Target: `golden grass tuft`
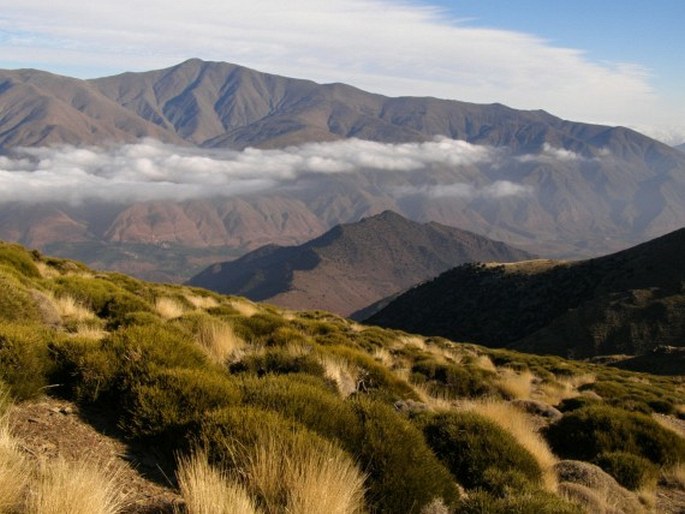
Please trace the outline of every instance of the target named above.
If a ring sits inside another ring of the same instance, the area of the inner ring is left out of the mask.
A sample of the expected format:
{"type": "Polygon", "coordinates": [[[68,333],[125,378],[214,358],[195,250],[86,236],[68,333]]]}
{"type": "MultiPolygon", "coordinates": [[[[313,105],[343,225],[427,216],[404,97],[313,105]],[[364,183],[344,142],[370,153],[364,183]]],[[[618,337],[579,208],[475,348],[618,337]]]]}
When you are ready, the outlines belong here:
{"type": "Polygon", "coordinates": [[[391,353],[387,349],[382,347],[377,347],[379,348],[374,349],[373,356],[374,359],[382,364],[388,368],[392,368],[395,362],[393,357],[391,353]]]}
{"type": "Polygon", "coordinates": [[[232,327],[228,323],[215,319],[205,321],[200,324],[197,335],[197,341],[212,361],[218,364],[224,364],[231,359],[239,356],[245,346],[245,342],[239,337],[235,333],[232,327]]]}
{"type": "Polygon", "coordinates": [[[434,410],[448,410],[454,407],[455,402],[448,397],[446,393],[442,393],[436,394],[436,392],[431,390],[424,384],[411,384],[414,390],[422,403],[424,403],[434,410]]]}
{"type": "Polygon", "coordinates": [[[483,354],[476,357],[473,362],[475,366],[486,371],[490,371],[494,372],[498,371],[496,367],[489,356],[483,354]]]}
{"type": "Polygon", "coordinates": [[[333,381],[336,385],[339,392],[344,399],[357,391],[357,384],[360,376],[360,372],[359,368],[351,363],[345,358],[329,354],[322,354],[319,360],[324,369],[326,378],[333,381]]]}
{"type": "Polygon", "coordinates": [[[177,318],[181,316],[185,313],[185,308],[175,299],[167,297],[159,297],[155,303],[155,309],[159,316],[166,320],[177,318]]]}
{"type": "Polygon", "coordinates": [[[554,469],[557,459],[551,451],[546,442],[536,430],[535,426],[528,415],[508,403],[495,400],[486,399],[464,403],[464,408],[472,410],[490,419],[514,436],[519,443],[531,453],[538,463],[543,473],[543,483],[546,489],[552,491],[556,489],[557,480],[554,469]]]}
{"type": "Polygon", "coordinates": [[[685,491],[685,463],[679,463],[663,472],[664,476],[668,482],[674,484],[681,490],[685,491]]]}
{"type": "Polygon", "coordinates": [[[9,399],[5,393],[0,400],[2,402],[0,418],[0,513],[19,512],[18,507],[24,495],[26,487],[30,479],[31,471],[28,463],[20,449],[18,441],[14,437],[11,432],[7,415],[7,410],[9,406],[9,399]]]}
{"type": "Polygon", "coordinates": [[[36,261],[34,263],[40,274],[44,278],[56,278],[60,276],[60,272],[58,270],[42,261],[36,261]]]}
{"type": "Polygon", "coordinates": [[[54,460],[43,463],[27,497],[26,514],[115,514],[120,512],[126,504],[119,473],[111,465],[105,465],[91,457],[84,457],[76,461],[68,461],[60,457],[54,460]]]}
{"type": "Polygon", "coordinates": [[[506,368],[502,368],[500,371],[500,376],[498,377],[497,384],[500,390],[513,399],[528,399],[531,397],[532,389],[532,384],[534,376],[530,371],[524,371],[519,373],[513,370],[506,368]]]}
{"type": "Polygon", "coordinates": [[[240,298],[232,298],[229,303],[231,307],[235,309],[240,315],[247,317],[251,317],[259,312],[259,308],[252,302],[246,299],[240,298]]]}
{"type": "Polygon", "coordinates": [[[76,328],[76,331],[72,335],[98,341],[102,339],[108,335],[107,331],[100,327],[85,323],[79,323],[76,328]]]}
{"type": "Polygon", "coordinates": [[[290,514],[356,514],[364,511],[364,477],[350,457],[331,443],[315,450],[303,433],[286,441],[285,437],[274,432],[261,438],[260,442],[252,448],[233,449],[247,454],[240,460],[246,463],[243,473],[248,487],[262,500],[266,512],[286,512],[290,514]]]}
{"type": "Polygon", "coordinates": [[[213,297],[209,296],[201,296],[188,294],[184,296],[186,300],[197,309],[208,309],[213,308],[219,306],[219,302],[213,297]]]}
{"type": "MultiPolygon", "coordinates": [[[[238,481],[232,478],[222,471],[217,469],[209,464],[207,455],[204,451],[200,451],[187,458],[179,459],[178,468],[176,473],[181,493],[185,503],[185,513],[190,514],[257,514],[261,513],[245,487],[238,481]]],[[[180,514],[180,510],[176,508],[176,512],[180,514]]]]}
{"type": "Polygon", "coordinates": [[[80,303],[70,295],[63,295],[59,297],[53,297],[52,300],[57,311],[62,318],[73,321],[80,322],[96,319],[95,313],[80,303]]]}

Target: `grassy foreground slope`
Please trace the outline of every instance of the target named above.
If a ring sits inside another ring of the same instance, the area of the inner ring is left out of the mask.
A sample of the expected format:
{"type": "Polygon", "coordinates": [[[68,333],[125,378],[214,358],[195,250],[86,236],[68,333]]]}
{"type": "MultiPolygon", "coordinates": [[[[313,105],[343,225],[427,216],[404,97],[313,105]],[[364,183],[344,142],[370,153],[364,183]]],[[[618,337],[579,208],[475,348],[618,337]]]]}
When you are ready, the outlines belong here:
{"type": "MultiPolygon", "coordinates": [[[[0,381],[15,403],[29,403],[47,394],[72,400],[85,409],[96,407],[111,427],[116,423],[124,439],[153,449],[158,465],[184,498],[184,503],[153,512],[366,513],[506,513],[646,512],[664,492],[684,487],[685,441],[677,430],[685,399],[681,381],[547,357],[533,356],[366,326],[323,312],[294,312],[194,288],[146,283],[118,274],[95,272],[76,262],[45,257],[16,245],[0,244],[0,381]]],[[[42,464],[23,451],[22,435],[1,418],[0,440],[0,512],[79,512],[72,503],[53,511],[47,505],[52,490],[62,502],[81,501],[85,496],[70,479],[82,464],[61,460],[42,464]]],[[[106,477],[100,506],[89,505],[84,512],[133,512],[118,486],[106,477]]]]}

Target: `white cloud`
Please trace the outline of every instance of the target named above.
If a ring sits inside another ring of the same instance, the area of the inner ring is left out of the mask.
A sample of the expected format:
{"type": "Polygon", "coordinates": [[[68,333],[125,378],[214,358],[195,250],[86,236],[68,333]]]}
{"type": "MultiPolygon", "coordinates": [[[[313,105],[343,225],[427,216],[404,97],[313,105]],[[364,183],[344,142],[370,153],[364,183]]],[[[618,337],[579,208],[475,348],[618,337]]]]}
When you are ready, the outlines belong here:
{"type": "Polygon", "coordinates": [[[506,180],[497,180],[491,184],[478,186],[463,182],[437,185],[427,185],[415,187],[401,187],[395,188],[395,194],[402,196],[420,195],[435,198],[450,198],[473,199],[477,198],[492,199],[500,199],[510,197],[526,197],[531,196],[534,192],[534,188],[530,186],[511,182],[506,180]]]}
{"type": "Polygon", "coordinates": [[[437,9],[388,0],[294,0],[288,3],[277,0],[199,0],[192,2],[105,0],[84,3],[80,0],[0,0],[0,33],[6,34],[0,45],[0,61],[41,63],[45,66],[103,68],[103,63],[117,70],[139,70],[167,66],[189,57],[235,62],[265,71],[329,82],[340,81],[392,95],[428,95],[478,102],[500,102],[518,108],[545,109],[559,116],[576,120],[659,125],[665,122],[659,116],[682,120],[684,112],[664,109],[651,86],[648,71],[633,64],[594,62],[579,50],[556,47],[534,36],[510,31],[476,28],[459,21],[445,21],[437,9]]]}
{"type": "Polygon", "coordinates": [[[439,166],[451,169],[492,161],[498,157],[499,151],[489,147],[472,145],[462,141],[443,139],[421,143],[387,144],[351,139],[332,143],[315,143],[275,150],[247,149],[243,151],[207,151],[171,146],[154,141],[101,148],[79,148],[71,146],[28,148],[19,149],[11,157],[0,157],[0,201],[46,202],[60,200],[77,203],[87,199],[98,199],[115,202],[128,202],[156,199],[184,199],[218,196],[232,196],[263,191],[296,179],[302,176],[381,171],[404,173],[439,166]]]}

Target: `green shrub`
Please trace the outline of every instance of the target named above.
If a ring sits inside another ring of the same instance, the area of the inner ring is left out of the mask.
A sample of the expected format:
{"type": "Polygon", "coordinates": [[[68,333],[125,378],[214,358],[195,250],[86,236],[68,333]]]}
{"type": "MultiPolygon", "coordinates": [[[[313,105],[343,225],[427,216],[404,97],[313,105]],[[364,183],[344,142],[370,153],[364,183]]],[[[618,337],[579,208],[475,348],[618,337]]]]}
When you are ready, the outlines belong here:
{"type": "Polygon", "coordinates": [[[362,440],[358,450],[358,456],[362,469],[369,474],[368,502],[380,512],[395,513],[417,513],[435,498],[442,498],[448,506],[454,505],[458,498],[458,490],[448,471],[437,459],[427,446],[419,430],[391,408],[377,401],[361,397],[353,403],[355,409],[362,426],[362,440]]]}
{"type": "Polygon", "coordinates": [[[204,353],[186,334],[170,325],[152,325],[133,326],[121,329],[111,335],[103,341],[103,348],[117,356],[122,373],[134,376],[138,374],[144,374],[146,370],[182,367],[200,369],[209,366],[208,361],[204,353]]]}
{"type": "Polygon", "coordinates": [[[53,381],[61,386],[62,392],[69,397],[78,401],[95,402],[104,394],[109,392],[118,371],[119,360],[117,355],[109,348],[104,346],[102,342],[83,338],[76,338],[60,337],[50,343],[49,347],[55,362],[55,369],[53,375],[53,381]]]}
{"type": "Polygon", "coordinates": [[[597,405],[583,408],[566,413],[563,417],[547,429],[546,436],[554,452],[565,458],[591,461],[603,453],[612,452],[625,452],[643,457],[660,466],[671,465],[685,460],[685,441],[677,435],[662,427],[649,416],[612,407],[597,405]]]}
{"type": "Polygon", "coordinates": [[[543,491],[536,491],[525,494],[520,494],[499,498],[485,492],[479,492],[473,493],[458,506],[457,513],[462,514],[583,514],[584,510],[579,506],[569,502],[551,493],[543,491]]]}
{"type": "Polygon", "coordinates": [[[0,379],[9,386],[12,396],[19,400],[23,400],[35,397],[44,392],[44,388],[48,385],[48,378],[51,374],[53,369],[53,363],[50,357],[47,344],[48,334],[42,327],[35,325],[21,325],[4,322],[0,322],[0,379]]]}
{"type": "Polygon", "coordinates": [[[149,304],[133,294],[125,291],[113,293],[109,299],[108,299],[101,310],[97,312],[98,316],[102,317],[107,319],[107,329],[112,330],[124,325],[127,321],[128,317],[134,313],[143,312],[152,313],[152,308],[149,304]]]}
{"type": "Polygon", "coordinates": [[[240,398],[239,388],[225,375],[207,370],[195,369],[173,368],[159,370],[133,380],[121,394],[121,400],[124,413],[124,426],[128,434],[134,437],[156,436],[163,433],[178,431],[191,422],[199,420],[210,411],[238,403],[240,398]]]}
{"type": "Polygon", "coordinates": [[[281,348],[270,348],[262,352],[249,354],[241,360],[230,365],[229,370],[233,373],[252,373],[261,376],[271,373],[278,374],[305,373],[318,376],[324,376],[324,370],[322,366],[314,356],[310,354],[295,354],[287,349],[281,348]]]}
{"type": "Polygon", "coordinates": [[[563,400],[557,405],[557,409],[563,412],[567,412],[598,404],[603,401],[589,396],[582,395],[576,397],[568,398],[563,400]]]}
{"type": "Polygon", "coordinates": [[[283,317],[272,314],[264,313],[258,313],[249,317],[241,317],[237,318],[234,327],[237,335],[246,341],[258,342],[259,341],[264,341],[279,328],[285,326],[286,322],[283,317]]]}
{"type": "Polygon", "coordinates": [[[40,278],[40,273],[34,262],[34,256],[24,248],[19,245],[6,243],[0,243],[0,265],[15,271],[24,276],[30,278],[40,278]]]}
{"type": "Polygon", "coordinates": [[[496,394],[497,390],[493,383],[493,378],[497,375],[490,371],[484,370],[474,366],[467,366],[453,364],[439,363],[432,359],[421,359],[412,365],[412,380],[417,383],[426,383],[434,390],[439,393],[445,394],[452,398],[467,397],[472,398],[496,394]]]}
{"type": "Polygon", "coordinates": [[[605,471],[614,477],[620,484],[629,489],[634,490],[656,483],[659,473],[658,468],[648,460],[640,456],[625,452],[606,452],[599,455],[595,458],[594,463],[601,467],[605,471]]]}
{"type": "Polygon", "coordinates": [[[309,377],[298,375],[268,376],[260,379],[251,377],[243,380],[241,386],[244,404],[276,412],[285,418],[301,423],[309,429],[327,438],[339,441],[342,446],[353,453],[361,437],[360,423],[350,403],[344,401],[334,392],[329,389],[323,381],[313,380],[309,377]]]}
{"type": "Polygon", "coordinates": [[[42,318],[40,311],[36,303],[36,299],[15,277],[9,276],[0,272],[0,290],[2,290],[2,294],[0,294],[0,320],[22,323],[41,322],[42,318]]]}
{"type": "Polygon", "coordinates": [[[542,471],[532,454],[518,443],[512,435],[487,418],[473,412],[444,412],[437,414],[429,414],[418,418],[418,423],[421,427],[427,443],[460,483],[468,488],[480,488],[489,489],[500,488],[506,485],[501,483],[503,479],[514,478],[505,474],[509,470],[515,470],[532,484],[539,484],[542,479],[542,471]],[[493,477],[498,479],[499,483],[492,483],[493,477]]]}
{"type": "Polygon", "coordinates": [[[325,347],[325,352],[341,357],[358,367],[360,371],[358,382],[357,391],[368,394],[384,401],[393,402],[399,399],[419,399],[410,385],[396,376],[387,368],[365,353],[345,346],[325,347]]]}

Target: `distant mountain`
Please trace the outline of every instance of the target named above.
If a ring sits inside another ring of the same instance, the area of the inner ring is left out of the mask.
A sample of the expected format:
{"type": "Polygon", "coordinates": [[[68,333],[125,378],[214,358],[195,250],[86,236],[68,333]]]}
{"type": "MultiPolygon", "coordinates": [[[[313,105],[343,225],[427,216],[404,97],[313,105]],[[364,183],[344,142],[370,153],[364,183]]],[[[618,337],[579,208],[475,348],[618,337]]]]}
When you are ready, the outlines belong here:
{"type": "Polygon", "coordinates": [[[675,148],[681,151],[685,152],[685,143],[682,143],[682,144],[675,146],[675,148]]]}
{"type": "Polygon", "coordinates": [[[406,292],[368,320],[369,323],[498,347],[504,346],[534,353],[550,353],[578,358],[613,354],[644,355],[661,346],[685,346],[685,228],[621,252],[595,259],[574,262],[534,261],[530,263],[499,265],[468,264],[448,271],[431,281],[406,292]]]}
{"type": "Polygon", "coordinates": [[[139,202],[73,202],[66,200],[35,206],[7,201],[0,206],[0,237],[79,260],[155,280],[185,280],[213,258],[228,259],[267,244],[291,245],[304,243],[340,223],[348,223],[390,209],[419,222],[433,221],[462,228],[545,256],[581,258],[611,252],[669,232],[685,224],[685,154],[629,129],[565,121],[543,111],[519,111],[499,104],[483,105],[431,98],[389,98],[342,84],[322,84],[263,73],[231,64],[193,59],[166,69],[88,80],[73,79],[35,70],[0,71],[0,154],[12,156],[16,148],[67,143],[93,145],[136,141],[145,136],[176,145],[212,148],[278,147],[315,141],[330,141],[355,138],[388,143],[432,141],[437,135],[488,147],[494,157],[482,161],[429,166],[411,171],[364,169],[334,174],[309,174],[283,186],[239,196],[139,202]],[[175,257],[160,264],[159,255],[171,252],[175,257]]]}
{"type": "Polygon", "coordinates": [[[256,300],[296,309],[321,309],[347,315],[378,300],[436,275],[457,264],[477,260],[500,260],[513,261],[531,258],[528,253],[469,232],[431,222],[424,224],[413,222],[391,211],[386,211],[355,223],[337,226],[320,237],[301,245],[288,247],[265,246],[234,261],[211,266],[190,280],[189,284],[228,294],[237,294],[256,300]]]}

